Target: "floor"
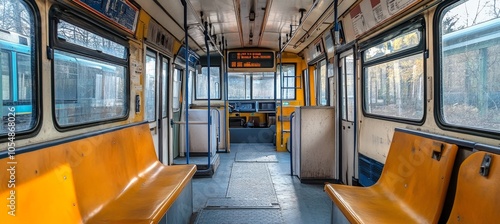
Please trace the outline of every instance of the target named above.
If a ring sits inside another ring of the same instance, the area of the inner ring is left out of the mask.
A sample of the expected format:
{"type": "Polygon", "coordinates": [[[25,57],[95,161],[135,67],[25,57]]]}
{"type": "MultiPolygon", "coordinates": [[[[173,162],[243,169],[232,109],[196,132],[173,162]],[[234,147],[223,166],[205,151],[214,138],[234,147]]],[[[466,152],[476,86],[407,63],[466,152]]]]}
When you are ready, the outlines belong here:
{"type": "Polygon", "coordinates": [[[193,222],[197,224],[250,223],[284,223],[288,224],[301,223],[330,223],[331,203],[330,199],[323,191],[323,185],[302,184],[298,178],[290,176],[290,154],[286,152],[276,152],[272,143],[232,143],[231,148],[231,153],[220,153],[220,165],[214,175],[210,178],[193,178],[193,195],[194,215],[193,222]]]}

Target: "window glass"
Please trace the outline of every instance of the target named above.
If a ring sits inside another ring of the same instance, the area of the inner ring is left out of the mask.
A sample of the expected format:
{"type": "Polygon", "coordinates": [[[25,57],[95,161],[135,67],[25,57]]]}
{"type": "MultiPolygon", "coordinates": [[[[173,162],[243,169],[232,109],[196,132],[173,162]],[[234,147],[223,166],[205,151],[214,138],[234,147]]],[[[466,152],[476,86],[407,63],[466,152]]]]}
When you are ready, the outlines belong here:
{"type": "Polygon", "coordinates": [[[496,1],[468,0],[470,1],[460,1],[447,7],[441,15],[439,23],[440,27],[439,43],[441,43],[440,50],[440,96],[440,120],[445,123],[451,125],[498,132],[500,128],[500,28],[500,4],[496,1]]]}
{"type": "Polygon", "coordinates": [[[315,75],[319,75],[319,77],[316,77],[317,91],[318,101],[318,105],[323,106],[329,105],[328,104],[328,96],[327,75],[327,71],[326,60],[322,60],[317,67],[318,71],[315,75]]]}
{"type": "Polygon", "coordinates": [[[346,80],[346,61],[345,63],[346,58],[345,57],[340,60],[341,65],[340,69],[341,95],[342,100],[341,101],[342,116],[342,120],[346,121],[347,119],[347,107],[346,80]]]}
{"type": "Polygon", "coordinates": [[[173,106],[172,107],[174,111],[178,111],[180,108],[180,102],[181,86],[182,74],[182,70],[176,68],[174,69],[173,84],[173,94],[172,98],[173,102],[172,101],[173,106]]]}
{"type": "Polygon", "coordinates": [[[419,121],[423,118],[424,92],[423,69],[423,54],[418,54],[411,56],[394,60],[379,64],[365,67],[364,81],[365,85],[365,108],[367,113],[389,117],[406,119],[419,121]]]}
{"type": "Polygon", "coordinates": [[[57,31],[58,38],[65,40],[67,42],[83,47],[91,49],[120,58],[125,59],[126,57],[126,49],[124,46],[82,28],[69,23],[63,20],[61,20],[58,25],[58,33],[57,31]]]}
{"type": "Polygon", "coordinates": [[[247,100],[251,99],[250,93],[251,77],[249,74],[235,73],[229,73],[228,76],[228,99],[231,100],[243,100],[247,99],[247,100]]]}
{"type": "Polygon", "coordinates": [[[39,110],[36,106],[35,100],[37,99],[36,92],[35,79],[36,43],[35,28],[37,25],[34,20],[34,13],[24,0],[0,0],[0,86],[1,90],[0,107],[1,111],[0,136],[4,136],[10,132],[8,127],[15,127],[15,132],[19,134],[33,129],[36,125],[37,115],[39,110]]]}
{"type": "Polygon", "coordinates": [[[345,65],[346,73],[345,71],[346,79],[346,85],[347,107],[347,120],[350,121],[354,121],[354,117],[355,109],[354,111],[355,99],[355,94],[354,90],[355,90],[354,86],[355,82],[354,75],[354,60],[353,55],[350,55],[345,58],[345,65]]]}
{"type": "Polygon", "coordinates": [[[421,32],[417,31],[418,30],[413,30],[413,31],[397,36],[388,41],[382,43],[375,46],[371,47],[364,52],[364,58],[365,62],[368,62],[378,58],[380,58],[408,49],[418,46],[421,41],[421,32]]]}
{"type": "Polygon", "coordinates": [[[2,50],[0,53],[1,53],[0,58],[1,66],[2,78],[1,83],[2,81],[2,99],[5,100],[11,100],[12,98],[12,94],[11,87],[12,83],[11,82],[12,78],[11,69],[12,65],[11,58],[11,51],[6,51],[2,50]]]}
{"type": "Polygon", "coordinates": [[[168,116],[168,77],[169,67],[168,60],[167,58],[163,58],[162,61],[162,74],[161,72],[162,78],[162,117],[165,118],[168,116]]]}
{"type": "Polygon", "coordinates": [[[220,99],[220,67],[210,67],[210,81],[208,81],[208,67],[203,67],[202,69],[202,73],[198,74],[196,78],[196,99],[208,99],[208,85],[210,82],[210,99],[220,99]]]}
{"type": "Polygon", "coordinates": [[[126,69],[125,67],[78,55],[56,50],[54,53],[54,88],[56,104],[55,106],[56,122],[62,127],[124,117],[127,112],[127,103],[125,98],[126,92],[126,69]]]}
{"type": "Polygon", "coordinates": [[[274,73],[268,72],[264,72],[262,73],[253,73],[252,76],[252,99],[274,99],[274,73]]]}
{"type": "Polygon", "coordinates": [[[146,73],[144,77],[145,88],[145,116],[146,120],[151,122],[155,121],[156,113],[156,105],[155,107],[156,99],[156,67],[157,69],[156,62],[156,53],[147,51],[146,60],[146,73]]]}
{"type": "Polygon", "coordinates": [[[281,99],[281,92],[283,92],[284,98],[282,99],[287,100],[291,100],[295,99],[295,87],[296,87],[295,83],[296,79],[295,64],[284,64],[282,65],[283,71],[283,75],[282,79],[278,76],[280,76],[280,68],[278,65],[277,78],[277,99],[281,99]],[[283,84],[283,89],[281,89],[281,80],[283,80],[284,86],[283,84]]]}

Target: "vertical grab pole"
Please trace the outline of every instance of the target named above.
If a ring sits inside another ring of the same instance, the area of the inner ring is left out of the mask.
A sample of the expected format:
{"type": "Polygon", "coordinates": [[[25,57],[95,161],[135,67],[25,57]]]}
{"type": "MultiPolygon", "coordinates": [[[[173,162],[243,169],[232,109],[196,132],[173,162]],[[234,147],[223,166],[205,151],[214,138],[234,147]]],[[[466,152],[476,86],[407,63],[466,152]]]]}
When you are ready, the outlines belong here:
{"type": "Polygon", "coordinates": [[[228,142],[229,142],[228,136],[228,132],[229,124],[227,124],[227,119],[228,121],[227,114],[229,112],[225,111],[228,110],[229,107],[227,106],[228,96],[228,73],[227,54],[227,39],[224,39],[224,35],[222,38],[224,47],[224,53],[225,51],[223,58],[227,60],[224,60],[225,67],[224,76],[224,83],[225,95],[225,99],[224,108],[225,106],[224,114],[225,122],[224,120],[225,128],[225,153],[229,152],[228,151],[229,146],[228,142]]]}
{"type": "Polygon", "coordinates": [[[187,15],[187,5],[186,0],[181,0],[182,4],[184,7],[184,27],[185,35],[184,39],[185,43],[185,76],[185,93],[186,97],[184,97],[185,105],[185,136],[186,158],[186,163],[190,165],[190,158],[189,153],[190,155],[189,138],[189,117],[188,119],[189,113],[188,97],[189,93],[188,89],[189,87],[188,80],[189,58],[189,49],[188,42],[189,38],[188,34],[187,15]]]}
{"type": "Polygon", "coordinates": [[[289,175],[293,176],[293,119],[295,116],[295,112],[292,112],[290,116],[290,149],[290,166],[291,174],[289,175]]]}
{"type": "Polygon", "coordinates": [[[210,50],[208,40],[209,36],[208,35],[208,22],[205,21],[205,29],[204,33],[205,37],[205,43],[207,50],[207,71],[208,69],[207,78],[208,85],[207,92],[208,106],[207,110],[208,118],[208,125],[207,123],[208,131],[208,160],[207,169],[210,169],[211,155],[211,127],[212,123],[211,114],[211,104],[210,100],[211,98],[210,91],[211,81],[210,83],[211,76],[210,72],[211,68],[210,55],[210,50]]]}
{"type": "MultiPolygon", "coordinates": [[[[281,127],[281,147],[283,147],[284,135],[284,130],[283,107],[283,80],[282,61],[282,51],[279,52],[279,56],[280,62],[279,61],[280,75],[280,115],[279,119],[282,121],[280,123],[281,127]]],[[[279,37],[279,44],[281,47],[281,42],[282,42],[281,38],[281,34],[279,37]]]]}

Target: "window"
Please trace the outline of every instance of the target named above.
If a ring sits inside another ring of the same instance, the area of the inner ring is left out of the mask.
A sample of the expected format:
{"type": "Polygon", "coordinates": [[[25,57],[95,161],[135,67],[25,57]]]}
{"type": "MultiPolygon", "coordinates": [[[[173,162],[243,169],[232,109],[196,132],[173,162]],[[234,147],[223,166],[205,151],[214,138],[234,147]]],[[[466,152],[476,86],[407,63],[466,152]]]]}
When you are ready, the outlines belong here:
{"type": "Polygon", "coordinates": [[[152,122],[156,121],[156,105],[155,107],[156,101],[156,71],[157,67],[156,62],[156,53],[151,51],[147,51],[146,58],[146,73],[144,77],[145,107],[145,117],[147,121],[152,122]]]}
{"type": "Polygon", "coordinates": [[[422,20],[420,19],[403,28],[399,27],[394,31],[381,37],[379,43],[371,46],[362,52],[363,58],[364,112],[368,115],[418,122],[423,120],[424,112],[424,65],[422,20]],[[389,39],[390,35],[394,36],[389,39]]]}
{"type": "Polygon", "coordinates": [[[295,94],[296,84],[295,86],[296,79],[295,64],[284,64],[282,65],[283,71],[283,80],[284,85],[281,91],[281,80],[279,77],[280,71],[278,66],[277,78],[276,83],[277,81],[277,99],[281,99],[281,92],[282,90],[284,96],[283,100],[291,100],[295,99],[295,94]]]}
{"type": "Polygon", "coordinates": [[[316,83],[317,89],[316,87],[317,93],[317,102],[318,106],[327,106],[329,102],[328,101],[328,91],[327,72],[327,68],[326,64],[327,64],[326,60],[323,60],[318,63],[315,75],[316,83]]]}
{"type": "Polygon", "coordinates": [[[9,131],[10,124],[15,124],[15,133],[19,134],[33,130],[37,125],[36,121],[40,110],[37,106],[36,102],[38,98],[37,93],[38,88],[36,63],[37,59],[37,38],[35,30],[38,25],[35,20],[35,13],[25,0],[0,0],[0,15],[2,19],[0,21],[0,78],[1,96],[0,101],[2,110],[1,112],[0,136],[5,136],[9,131]],[[9,111],[14,116],[10,116],[9,111]],[[11,121],[15,118],[14,122],[11,121]]]}
{"type": "Polygon", "coordinates": [[[182,81],[181,83],[182,77],[182,75],[183,71],[177,68],[174,69],[173,84],[173,98],[172,96],[173,103],[172,107],[174,112],[179,111],[180,109],[180,97],[182,88],[181,87],[182,81]]]}
{"type": "Polygon", "coordinates": [[[166,118],[168,115],[168,82],[169,66],[169,62],[167,58],[163,57],[162,60],[162,74],[161,72],[162,78],[162,118],[166,118]]]}
{"type": "Polygon", "coordinates": [[[249,74],[232,73],[228,74],[228,100],[250,100],[251,98],[251,93],[250,89],[251,83],[251,75],[249,74]]]}
{"type": "Polygon", "coordinates": [[[438,37],[436,42],[441,43],[437,46],[440,74],[437,78],[438,90],[437,102],[439,111],[438,116],[440,123],[446,126],[461,127],[461,129],[472,129],[498,133],[500,129],[500,37],[500,6],[492,1],[469,0],[456,2],[445,7],[439,17],[438,37]]]}
{"type": "Polygon", "coordinates": [[[267,99],[274,100],[274,73],[266,72],[262,72],[264,73],[253,73],[252,78],[252,99],[267,99]]]}
{"type": "Polygon", "coordinates": [[[355,104],[354,81],[354,69],[355,63],[352,50],[345,55],[341,55],[339,62],[339,66],[341,85],[341,94],[342,98],[341,102],[342,114],[342,120],[347,121],[354,122],[355,104]]]}
{"type": "Polygon", "coordinates": [[[55,117],[58,127],[64,128],[73,126],[120,119],[124,119],[128,113],[128,82],[126,53],[127,49],[126,41],[96,29],[94,33],[82,27],[91,26],[76,18],[64,14],[59,18],[52,18],[52,26],[55,31],[51,37],[51,43],[54,50],[53,56],[54,104],[55,117]]]}
{"type": "Polygon", "coordinates": [[[210,67],[210,79],[208,82],[208,67],[203,67],[202,69],[202,73],[198,74],[196,77],[196,99],[199,100],[208,99],[208,85],[210,82],[210,99],[221,99],[220,92],[220,67],[210,67]]]}
{"type": "Polygon", "coordinates": [[[265,99],[274,100],[274,84],[274,72],[256,72],[254,73],[232,73],[228,74],[228,100],[248,100],[265,99]]]}

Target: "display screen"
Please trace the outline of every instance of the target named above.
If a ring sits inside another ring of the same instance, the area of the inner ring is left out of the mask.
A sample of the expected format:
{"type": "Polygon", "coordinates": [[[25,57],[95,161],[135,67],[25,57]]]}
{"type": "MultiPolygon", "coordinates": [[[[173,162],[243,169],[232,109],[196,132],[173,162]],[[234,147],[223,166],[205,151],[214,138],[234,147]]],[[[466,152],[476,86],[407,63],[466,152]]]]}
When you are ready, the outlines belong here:
{"type": "Polygon", "coordinates": [[[228,52],[228,62],[229,68],[275,68],[275,61],[274,52],[228,52]]]}

